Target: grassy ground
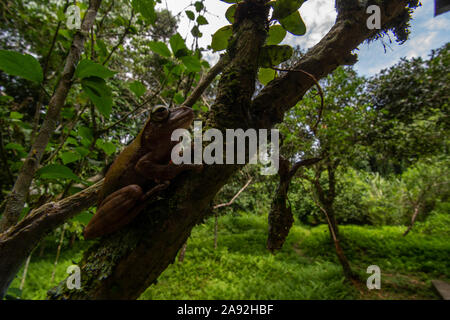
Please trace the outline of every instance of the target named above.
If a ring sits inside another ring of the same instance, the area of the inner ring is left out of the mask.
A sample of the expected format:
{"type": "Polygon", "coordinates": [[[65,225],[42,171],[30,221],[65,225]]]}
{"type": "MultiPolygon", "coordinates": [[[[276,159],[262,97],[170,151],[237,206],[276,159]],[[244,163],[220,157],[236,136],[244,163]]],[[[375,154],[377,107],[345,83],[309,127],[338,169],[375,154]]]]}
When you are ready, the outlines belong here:
{"type": "MultiPolygon", "coordinates": [[[[267,229],[267,217],[244,214],[239,215],[221,217],[219,227],[218,249],[214,250],[213,219],[209,220],[203,225],[196,227],[189,240],[184,262],[171,265],[161,276],[157,284],[152,286],[142,294],[141,299],[438,299],[430,284],[431,279],[450,279],[450,238],[445,235],[426,235],[413,232],[405,238],[401,236],[404,227],[384,227],[380,228],[353,226],[341,226],[342,245],[352,265],[363,280],[357,288],[344,281],[341,268],[337,261],[325,226],[310,228],[295,224],[283,249],[275,256],[270,254],[265,248],[267,229]],[[368,290],[365,285],[365,280],[369,275],[365,271],[369,265],[378,265],[382,270],[382,290],[368,290]]],[[[47,251],[43,258],[32,258],[28,275],[22,295],[23,299],[44,299],[49,288],[65,278],[67,267],[80,259],[83,248],[82,242],[70,250],[64,248],[57,268],[54,284],[50,283],[56,249],[47,251]]],[[[12,284],[12,288],[18,288],[21,280],[17,278],[12,284]]]]}

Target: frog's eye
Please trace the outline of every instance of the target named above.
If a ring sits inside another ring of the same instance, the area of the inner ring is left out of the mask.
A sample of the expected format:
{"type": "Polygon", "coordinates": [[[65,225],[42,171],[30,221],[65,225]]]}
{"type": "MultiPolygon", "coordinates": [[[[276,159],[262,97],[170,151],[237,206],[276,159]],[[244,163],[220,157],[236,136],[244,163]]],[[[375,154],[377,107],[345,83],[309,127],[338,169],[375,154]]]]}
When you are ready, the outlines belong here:
{"type": "Polygon", "coordinates": [[[151,114],[152,120],[160,122],[160,121],[164,121],[169,115],[169,110],[166,106],[158,105],[160,106],[155,106],[153,110],[152,111],[152,116],[151,114]]]}

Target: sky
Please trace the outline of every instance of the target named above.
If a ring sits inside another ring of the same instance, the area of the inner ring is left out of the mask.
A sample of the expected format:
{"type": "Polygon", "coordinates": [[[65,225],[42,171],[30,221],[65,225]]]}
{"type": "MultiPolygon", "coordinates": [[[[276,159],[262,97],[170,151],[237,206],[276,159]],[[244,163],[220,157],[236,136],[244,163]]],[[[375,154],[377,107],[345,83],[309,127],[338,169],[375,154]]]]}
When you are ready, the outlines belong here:
{"type": "MultiPolygon", "coordinates": [[[[426,58],[432,50],[440,47],[450,41],[450,11],[434,18],[434,0],[422,0],[422,6],[415,10],[411,24],[412,28],[410,38],[407,42],[402,45],[397,44],[392,36],[393,43],[388,45],[386,54],[381,41],[360,45],[358,55],[360,60],[355,64],[355,68],[360,75],[371,76],[397,63],[402,57],[411,58],[420,56],[426,58]]],[[[306,50],[315,45],[330,29],[334,23],[336,16],[333,0],[307,0],[299,10],[307,28],[307,33],[303,36],[294,36],[289,33],[282,44],[297,45],[306,50]]],[[[205,0],[205,6],[208,12],[204,15],[210,24],[200,27],[203,36],[199,41],[200,46],[205,48],[210,44],[212,34],[221,27],[230,24],[223,16],[230,5],[220,0],[205,0]]],[[[180,20],[178,32],[191,44],[193,40],[190,31],[194,25],[187,17],[184,11],[189,10],[196,12],[194,7],[188,7],[196,0],[164,0],[158,8],[167,8],[175,15],[179,14],[180,20]]],[[[218,58],[218,54],[208,54],[207,58],[213,64],[218,58]]],[[[385,43],[389,41],[386,37],[385,43]]]]}

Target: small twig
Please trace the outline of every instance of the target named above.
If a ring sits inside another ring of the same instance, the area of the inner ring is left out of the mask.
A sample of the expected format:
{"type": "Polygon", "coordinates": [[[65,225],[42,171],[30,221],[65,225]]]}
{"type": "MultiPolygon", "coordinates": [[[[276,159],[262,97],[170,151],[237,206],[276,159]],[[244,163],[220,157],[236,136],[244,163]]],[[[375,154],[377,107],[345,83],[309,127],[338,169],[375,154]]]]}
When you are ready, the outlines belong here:
{"type": "Polygon", "coordinates": [[[218,74],[222,72],[222,71],[229,62],[229,59],[227,55],[223,55],[217,63],[217,64],[212,67],[207,74],[204,75],[193,91],[187,98],[183,105],[191,108],[195,103],[201,96],[206,89],[208,87],[218,74]]]}
{"type": "Polygon", "coordinates": [[[61,250],[63,244],[64,236],[66,228],[66,224],[64,224],[63,227],[62,231],[61,236],[57,250],[56,258],[55,259],[54,266],[52,274],[50,283],[53,283],[56,271],[56,267],[58,263],[59,258],[61,250]]]}
{"type": "Polygon", "coordinates": [[[109,60],[112,56],[113,54],[119,47],[123,42],[128,33],[129,33],[133,18],[134,18],[134,10],[131,11],[131,16],[129,20],[128,25],[125,29],[124,33],[121,36],[118,42],[113,48],[110,52],[106,59],[103,61],[102,65],[105,65],[109,60]]]}
{"type": "Polygon", "coordinates": [[[33,252],[31,253],[30,253],[26,261],[23,272],[21,282],[19,288],[22,291],[24,287],[28,271],[29,265],[31,258],[33,252]]]}
{"type": "Polygon", "coordinates": [[[313,126],[312,130],[315,134],[317,129],[317,128],[321,120],[324,107],[324,96],[322,88],[319,83],[315,76],[303,70],[302,70],[281,69],[273,67],[272,69],[277,71],[284,72],[298,72],[302,73],[306,75],[311,79],[312,79],[318,89],[318,92],[321,98],[321,106],[319,110],[318,119],[315,125],[313,126]]]}
{"type": "Polygon", "coordinates": [[[111,2],[110,6],[106,9],[105,13],[102,18],[100,22],[97,26],[98,26],[97,29],[98,33],[100,34],[103,28],[103,25],[106,18],[114,5],[114,1],[111,1],[111,2]]]}
{"type": "Polygon", "coordinates": [[[215,218],[214,231],[214,249],[217,249],[218,237],[218,213],[216,210],[215,214],[215,218]]]}
{"type": "Polygon", "coordinates": [[[86,109],[88,105],[86,104],[83,108],[77,115],[75,119],[70,125],[67,132],[63,137],[63,138],[57,148],[50,156],[47,160],[42,163],[45,164],[46,164],[52,161],[53,159],[58,153],[62,148],[70,135],[71,132],[75,126],[79,119],[86,109]]]}
{"type": "Polygon", "coordinates": [[[220,204],[213,207],[214,210],[217,209],[224,207],[226,207],[232,205],[233,203],[239,196],[248,186],[251,182],[253,178],[250,178],[247,182],[236,194],[229,202],[220,204]]]}
{"type": "Polygon", "coordinates": [[[118,125],[128,118],[131,115],[135,113],[144,106],[158,96],[165,86],[165,83],[160,89],[151,96],[145,100],[132,110],[128,112],[122,117],[118,120],[109,126],[105,128],[98,131],[98,136],[100,136],[105,133],[106,133],[110,130],[118,125]]]}

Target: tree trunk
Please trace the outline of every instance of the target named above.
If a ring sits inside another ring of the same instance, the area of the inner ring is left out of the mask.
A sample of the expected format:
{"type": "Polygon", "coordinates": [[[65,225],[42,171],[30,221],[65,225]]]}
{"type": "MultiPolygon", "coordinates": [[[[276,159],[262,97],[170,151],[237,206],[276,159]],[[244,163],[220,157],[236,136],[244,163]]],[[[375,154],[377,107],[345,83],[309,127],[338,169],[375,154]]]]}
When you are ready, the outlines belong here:
{"type": "Polygon", "coordinates": [[[185,255],[187,248],[187,240],[183,245],[180,251],[178,258],[178,262],[181,263],[184,261],[185,255]]]}
{"type": "Polygon", "coordinates": [[[318,196],[318,200],[316,203],[324,214],[327,222],[331,238],[335,247],[337,257],[343,269],[344,274],[347,280],[351,282],[358,279],[356,275],[351,268],[351,267],[340,244],[339,230],[333,205],[335,200],[336,194],[335,187],[336,189],[335,171],[339,163],[339,159],[331,163],[329,160],[327,164],[328,182],[328,189],[326,192],[320,184],[321,169],[318,169],[313,185],[318,196]]]}
{"type": "Polygon", "coordinates": [[[31,252],[27,259],[25,264],[22,276],[21,282],[19,287],[20,291],[24,291],[23,290],[25,283],[28,271],[29,265],[31,258],[32,254],[31,252]]]}
{"type": "Polygon", "coordinates": [[[64,224],[60,239],[57,249],[57,251],[55,259],[54,266],[50,282],[53,284],[56,271],[56,269],[58,262],[61,250],[63,244],[66,227],[64,224]]]}
{"type": "Polygon", "coordinates": [[[414,213],[411,219],[411,222],[406,231],[404,232],[403,236],[406,236],[412,229],[414,225],[416,219],[419,213],[420,209],[420,205],[416,205],[414,209],[414,213]]]}
{"type": "Polygon", "coordinates": [[[214,232],[214,250],[218,249],[217,248],[218,240],[218,221],[219,219],[217,211],[215,214],[214,232]]]}
{"type": "Polygon", "coordinates": [[[272,202],[271,208],[268,219],[269,230],[268,234],[267,245],[268,250],[273,253],[281,249],[284,244],[294,222],[294,218],[290,207],[287,206],[289,188],[293,177],[301,167],[313,165],[321,160],[320,158],[307,159],[296,162],[291,169],[290,162],[282,157],[280,157],[279,180],[279,184],[272,202]]]}
{"type": "Polygon", "coordinates": [[[325,211],[325,214],[327,218],[328,227],[330,232],[331,237],[335,247],[337,256],[340,263],[343,269],[344,275],[349,281],[356,280],[357,278],[350,265],[340,244],[338,229],[338,226],[335,218],[334,209],[328,205],[328,209],[324,207],[325,211]]]}

